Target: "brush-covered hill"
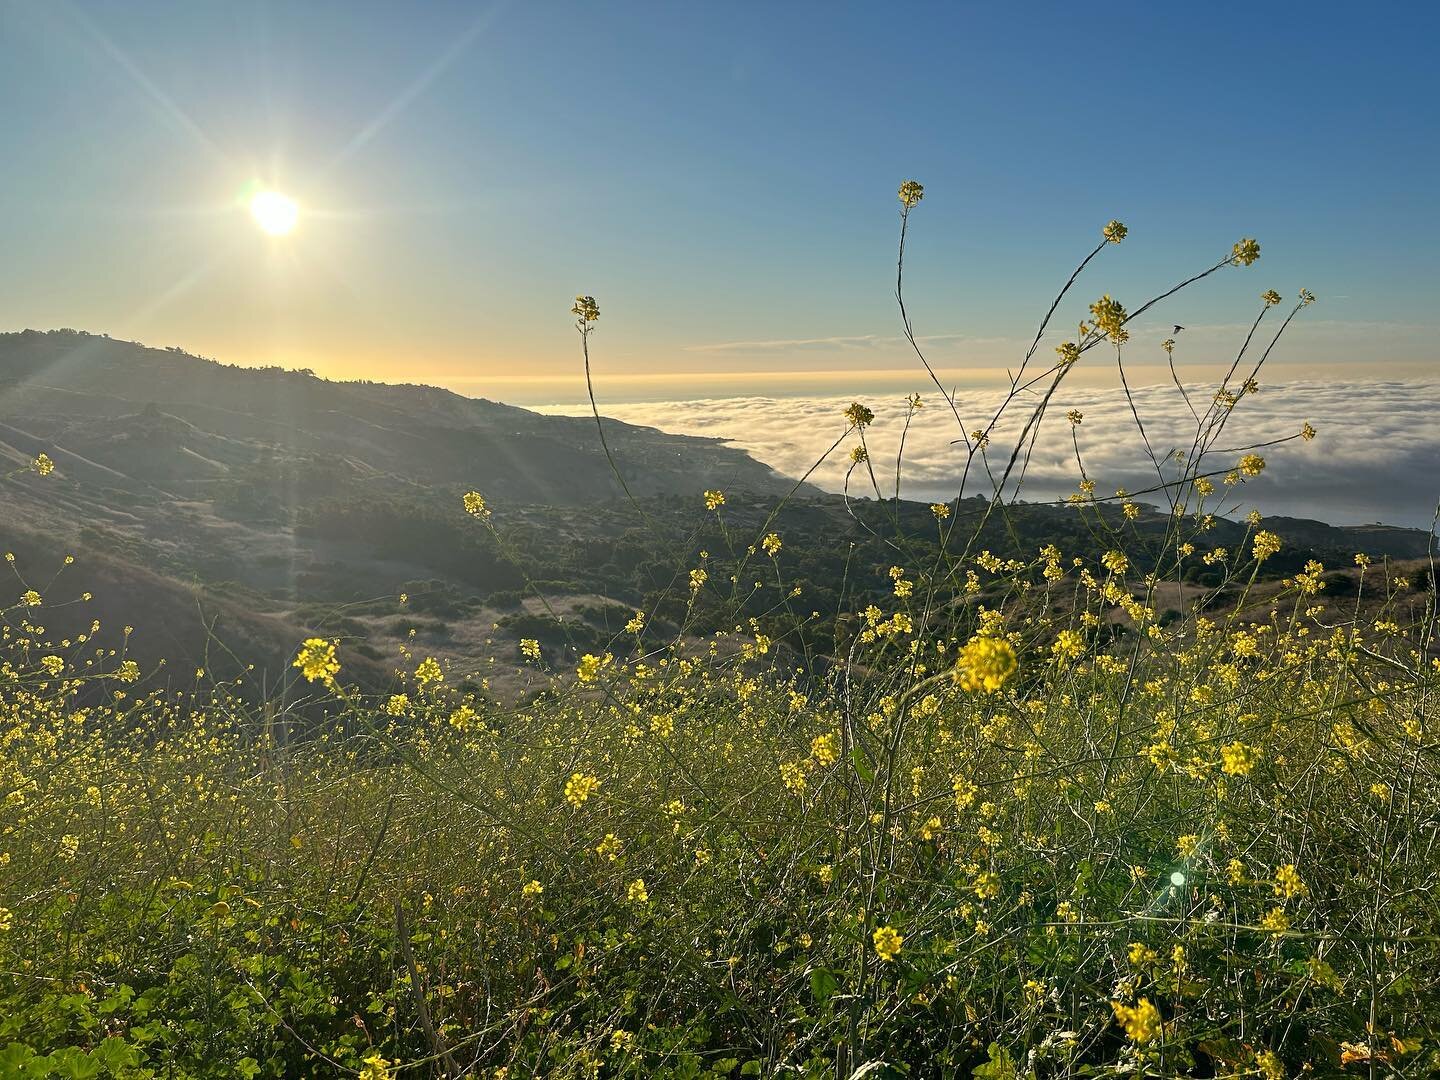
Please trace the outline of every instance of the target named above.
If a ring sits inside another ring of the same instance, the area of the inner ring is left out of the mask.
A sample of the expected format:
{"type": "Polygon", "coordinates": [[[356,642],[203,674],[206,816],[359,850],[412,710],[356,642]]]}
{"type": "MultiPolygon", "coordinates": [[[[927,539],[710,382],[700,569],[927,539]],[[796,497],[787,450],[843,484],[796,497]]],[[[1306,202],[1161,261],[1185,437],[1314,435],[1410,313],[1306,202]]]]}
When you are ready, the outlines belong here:
{"type": "MultiPolygon", "coordinates": [[[[393,494],[396,485],[478,487],[504,502],[572,506],[605,501],[622,494],[587,418],[549,416],[428,386],[328,381],[307,372],[229,366],[172,349],[158,349],[84,333],[24,331],[0,336],[0,438],[24,454],[38,444],[68,473],[123,489],[182,497],[209,493],[216,484],[251,488],[256,499],[288,499],[297,466],[316,471],[317,482],[348,481],[393,494]]],[[[715,439],[665,434],[652,429],[607,420],[607,435],[617,462],[636,495],[690,492],[699,487],[725,487],[775,494],[792,486],[767,466],[715,439]]]]}
{"type": "MultiPolygon", "coordinates": [[[[606,420],[607,438],[638,505],[626,498],[603,455],[592,420],[550,416],[425,386],[331,382],[304,372],[233,367],[187,354],[72,331],[0,333],[0,549],[15,553],[13,595],[0,595],[0,609],[30,587],[64,605],[67,634],[101,620],[98,646],[120,648],[170,681],[203,666],[212,677],[241,677],[265,695],[285,676],[297,642],[313,633],[345,639],[351,677],[371,685],[385,681],[402,646],[452,661],[506,693],[524,691],[520,638],[539,640],[548,663],[567,668],[585,651],[605,652],[637,609],[660,623],[714,630],[735,620],[734,592],[747,593],[741,613],[764,621],[792,608],[812,613],[799,662],[822,663],[836,640],[837,621],[892,593],[891,567],[924,565],[937,551],[937,524],[927,505],[842,500],[796,483],[718,440],[678,436],[606,420]],[[460,495],[471,487],[485,493],[494,517],[483,523],[464,514],[460,495]],[[770,530],[783,537],[784,549],[773,561],[752,548],[770,530]],[[706,592],[690,597],[688,570],[704,565],[711,580],[706,592]],[[700,496],[708,488],[727,493],[720,514],[708,512],[700,496]],[[43,478],[29,466],[43,452],[56,466],[43,478]],[[803,593],[782,597],[777,573],[803,593]]],[[[1351,565],[1355,551],[1410,560],[1426,555],[1429,536],[1417,530],[1337,527],[1314,521],[1275,519],[1264,524],[1287,538],[1287,550],[1266,565],[1274,577],[1293,572],[1314,556],[1332,567],[1351,565]]],[[[1029,559],[1045,543],[1091,558],[1106,550],[1093,522],[1065,507],[1021,503],[988,520],[981,542],[997,552],[1029,559]]],[[[1212,546],[1243,547],[1246,526],[1223,520],[1206,536],[1212,546]]],[[[956,505],[957,541],[986,512],[983,499],[956,505]]],[[[1198,598],[1219,584],[1219,573],[1197,562],[1191,583],[1198,598]]],[[[1139,534],[1165,530],[1166,516],[1149,514],[1133,525],[1139,534]]]]}

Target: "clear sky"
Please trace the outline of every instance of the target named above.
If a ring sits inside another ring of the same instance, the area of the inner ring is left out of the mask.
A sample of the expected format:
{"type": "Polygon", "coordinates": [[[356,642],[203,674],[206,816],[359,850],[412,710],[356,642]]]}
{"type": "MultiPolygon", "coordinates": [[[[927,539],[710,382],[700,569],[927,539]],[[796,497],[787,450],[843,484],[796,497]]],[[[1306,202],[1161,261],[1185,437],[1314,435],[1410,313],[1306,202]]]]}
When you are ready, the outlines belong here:
{"type": "Polygon", "coordinates": [[[1083,281],[1074,316],[1101,291],[1135,304],[1253,235],[1264,249],[1256,267],[1226,272],[1156,314],[1191,327],[1196,350],[1221,349],[1267,287],[1321,296],[1276,362],[1349,377],[1430,372],[1436,360],[1440,149],[1434,58],[1440,11],[1435,4],[1233,4],[441,3],[244,3],[0,0],[0,328],[73,326],[244,363],[308,366],[330,376],[437,382],[509,400],[561,400],[578,364],[568,308],[576,291],[594,294],[603,308],[596,357],[609,379],[656,378],[673,387],[810,386],[820,373],[908,369],[891,298],[899,180],[924,182],[911,253],[912,311],[938,362],[965,380],[1012,361],[1055,289],[1113,216],[1132,231],[1083,281]],[[299,226],[279,239],[257,230],[243,202],[257,182],[299,202],[299,226]]]}

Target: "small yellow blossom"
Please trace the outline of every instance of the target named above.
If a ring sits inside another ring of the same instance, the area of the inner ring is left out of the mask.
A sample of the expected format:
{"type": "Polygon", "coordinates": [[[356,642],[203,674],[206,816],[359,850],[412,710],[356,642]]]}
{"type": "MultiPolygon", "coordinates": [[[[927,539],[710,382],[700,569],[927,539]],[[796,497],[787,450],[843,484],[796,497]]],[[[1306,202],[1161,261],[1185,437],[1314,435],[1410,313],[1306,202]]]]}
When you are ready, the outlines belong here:
{"type": "Polygon", "coordinates": [[[463,494],[463,505],[465,512],[478,519],[484,520],[490,516],[490,510],[483,495],[477,491],[471,490],[463,494]]]}
{"type": "Polygon", "coordinates": [[[571,806],[578,809],[598,790],[602,783],[596,776],[575,772],[567,781],[564,788],[564,794],[567,801],[571,806]]]}
{"type": "Polygon", "coordinates": [[[898,957],[905,938],[890,926],[880,926],[874,932],[872,938],[875,951],[880,960],[887,962],[892,962],[898,957]]]}
{"type": "Polygon", "coordinates": [[[854,428],[862,428],[872,423],[875,415],[871,409],[858,402],[853,402],[844,411],[845,420],[854,428]]]}
{"type": "Polygon", "coordinates": [[[961,649],[953,675],[956,682],[963,690],[993,693],[999,690],[1018,668],[1018,662],[1014,648],[1006,639],[976,635],[961,649]]]}
{"type": "Polygon", "coordinates": [[[1123,1028],[1127,1037],[1136,1045],[1144,1045],[1159,1037],[1163,1031],[1161,1016],[1155,1005],[1147,998],[1141,998],[1133,1007],[1115,1001],[1111,1003],[1116,1020],[1123,1028]]]}

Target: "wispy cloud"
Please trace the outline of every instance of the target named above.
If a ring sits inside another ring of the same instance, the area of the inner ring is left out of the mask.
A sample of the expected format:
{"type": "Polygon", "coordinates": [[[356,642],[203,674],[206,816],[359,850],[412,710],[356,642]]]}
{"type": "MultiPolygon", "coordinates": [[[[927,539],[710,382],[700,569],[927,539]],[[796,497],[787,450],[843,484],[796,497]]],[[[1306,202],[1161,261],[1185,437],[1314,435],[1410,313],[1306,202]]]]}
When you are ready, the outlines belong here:
{"type": "MultiPolygon", "coordinates": [[[[904,338],[896,335],[865,334],[859,335],[806,338],[752,340],[688,345],[683,351],[695,353],[770,353],[821,350],[870,350],[899,348],[907,344],[904,338]]],[[[1007,347],[1018,344],[1018,339],[1002,337],[979,337],[958,333],[918,335],[916,340],[923,346],[941,346],[955,344],[1007,347]]]]}

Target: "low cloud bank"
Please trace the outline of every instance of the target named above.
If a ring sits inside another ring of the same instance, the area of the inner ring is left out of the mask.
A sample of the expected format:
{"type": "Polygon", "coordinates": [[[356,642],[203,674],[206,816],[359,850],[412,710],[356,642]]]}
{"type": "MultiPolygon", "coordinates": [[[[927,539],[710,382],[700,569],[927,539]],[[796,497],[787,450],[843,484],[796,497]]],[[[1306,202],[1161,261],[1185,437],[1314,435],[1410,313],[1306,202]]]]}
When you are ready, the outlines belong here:
{"type": "MultiPolygon", "coordinates": [[[[1250,446],[1295,435],[1307,421],[1320,432],[1312,443],[1297,439],[1259,451],[1269,464],[1262,476],[1247,481],[1231,501],[1240,513],[1257,506],[1263,513],[1310,517],[1339,524],[1369,522],[1429,527],[1440,492],[1440,381],[1293,382],[1265,386],[1235,408],[1220,445],[1233,451],[1207,458],[1207,468],[1226,468],[1250,446]]],[[[790,476],[804,476],[846,429],[842,413],[850,397],[751,397],[601,405],[603,414],[672,432],[720,437],[790,476]]],[[[1063,387],[1050,404],[1021,491],[1022,499],[1056,499],[1076,490],[1079,474],[1067,411],[1077,408],[1085,417],[1076,434],[1085,469],[1103,495],[1121,486],[1135,492],[1158,482],[1128,403],[1120,390],[1063,387]]],[[[955,415],[937,393],[927,397],[906,431],[899,490],[907,498],[934,500],[955,496],[966,457],[955,415]]],[[[1174,385],[1136,388],[1133,399],[1155,455],[1190,447],[1195,423],[1184,398],[1174,385]]],[[[865,401],[877,418],[865,435],[882,495],[895,489],[895,465],[907,409],[902,399],[865,401]]],[[[996,475],[1003,471],[1022,419],[1034,408],[1035,398],[1019,398],[993,435],[987,458],[996,475]]],[[[955,401],[966,431],[985,426],[1000,400],[996,392],[961,392],[955,401]]],[[[853,434],[811,474],[811,482],[834,492],[843,488],[853,434]]],[[[868,475],[857,470],[851,478],[851,493],[875,495],[868,475]]],[[[1187,386],[1191,402],[1203,413],[1212,391],[1187,386]]],[[[988,493],[984,475],[972,472],[966,494],[988,493]]]]}

